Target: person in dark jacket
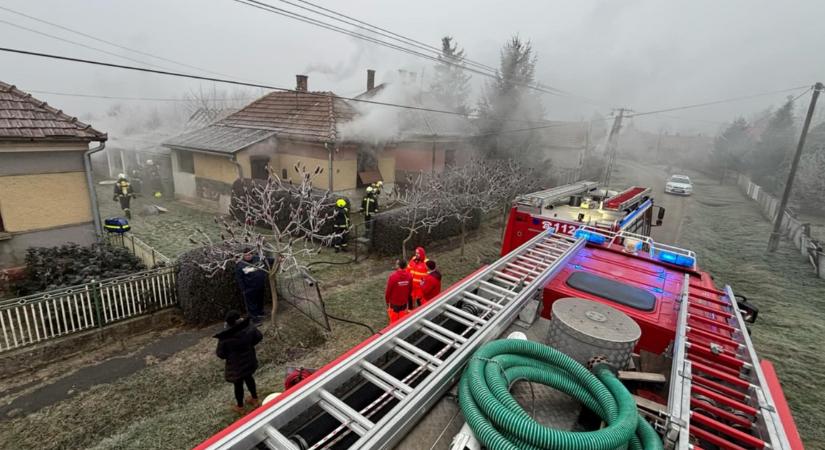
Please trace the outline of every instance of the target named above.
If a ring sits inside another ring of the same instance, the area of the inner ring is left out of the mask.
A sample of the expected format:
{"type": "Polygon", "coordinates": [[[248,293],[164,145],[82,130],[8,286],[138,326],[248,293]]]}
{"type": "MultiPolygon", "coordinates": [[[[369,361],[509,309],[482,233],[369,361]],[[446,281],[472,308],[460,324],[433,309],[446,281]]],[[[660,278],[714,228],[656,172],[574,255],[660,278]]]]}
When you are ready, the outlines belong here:
{"type": "Polygon", "coordinates": [[[442,277],[441,273],[437,270],[435,261],[429,259],[426,263],[428,271],[422,283],[422,306],[437,296],[441,291],[441,281],[442,277]]]}
{"type": "Polygon", "coordinates": [[[258,367],[258,361],[256,355],[255,347],[262,339],[262,333],[246,318],[242,319],[238,311],[232,310],[227,313],[225,329],[213,336],[218,339],[216,353],[218,357],[225,360],[225,377],[226,381],[233,383],[236,403],[232,406],[232,410],[240,414],[244,414],[244,391],[243,386],[245,383],[250,394],[246,401],[249,405],[256,407],[260,405],[257,394],[256,384],[253,376],[258,367]]]}
{"type": "Polygon", "coordinates": [[[364,221],[367,237],[371,237],[371,233],[374,215],[378,213],[378,200],[373,187],[369,185],[366,189],[366,194],[362,200],[362,210],[364,217],[364,221]]]}
{"type": "Polygon", "coordinates": [[[252,249],[248,248],[244,250],[242,258],[236,263],[235,274],[236,280],[242,294],[247,311],[253,321],[257,323],[261,322],[264,317],[264,312],[263,308],[266,285],[268,281],[268,272],[262,265],[259,258],[253,254],[252,249]]]}
{"type": "Polygon", "coordinates": [[[113,188],[113,201],[119,201],[121,207],[127,219],[131,219],[131,214],[130,203],[132,198],[136,195],[134,190],[127,178],[125,174],[119,174],[118,179],[113,188]]]}
{"type": "Polygon", "coordinates": [[[348,204],[346,200],[340,197],[336,202],[336,205],[334,219],[334,231],[336,235],[333,242],[336,253],[348,250],[348,235],[350,226],[350,222],[348,204]]]}

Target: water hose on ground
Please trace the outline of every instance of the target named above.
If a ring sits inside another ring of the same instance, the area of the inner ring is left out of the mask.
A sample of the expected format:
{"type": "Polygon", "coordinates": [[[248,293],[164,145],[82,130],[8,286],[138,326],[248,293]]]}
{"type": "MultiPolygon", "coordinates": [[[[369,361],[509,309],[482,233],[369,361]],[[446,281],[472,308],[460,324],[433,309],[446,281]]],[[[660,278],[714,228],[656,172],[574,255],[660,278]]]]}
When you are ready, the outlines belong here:
{"type": "Polygon", "coordinates": [[[632,396],[606,365],[599,365],[591,372],[570,357],[552,348],[532,341],[504,339],[485,344],[472,357],[459,383],[459,402],[465,419],[484,446],[492,450],[546,449],[567,450],[609,450],[619,448],[658,450],[663,448],[661,439],[649,423],[639,416],[632,396]],[[510,385],[518,380],[527,380],[549,386],[572,396],[607,422],[607,427],[595,431],[575,432],[548,428],[535,421],[518,403],[509,392],[510,385]]]}

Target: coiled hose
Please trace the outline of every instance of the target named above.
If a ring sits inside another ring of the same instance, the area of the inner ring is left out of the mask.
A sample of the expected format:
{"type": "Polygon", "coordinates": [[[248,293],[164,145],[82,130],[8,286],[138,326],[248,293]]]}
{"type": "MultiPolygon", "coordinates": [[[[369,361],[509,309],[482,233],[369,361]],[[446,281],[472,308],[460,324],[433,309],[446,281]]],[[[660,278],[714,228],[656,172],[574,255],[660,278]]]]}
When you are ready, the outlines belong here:
{"type": "Polygon", "coordinates": [[[635,402],[629,392],[605,365],[598,365],[593,373],[568,356],[550,347],[531,341],[510,339],[488,342],[475,353],[462,376],[459,386],[459,402],[463,415],[480,442],[492,450],[546,449],[569,450],[610,450],[620,448],[658,450],[663,448],[661,439],[649,423],[638,415],[635,402]],[[509,393],[510,384],[518,380],[527,380],[547,385],[570,395],[601,417],[608,425],[597,431],[577,432],[552,429],[544,426],[532,419],[509,393]]]}

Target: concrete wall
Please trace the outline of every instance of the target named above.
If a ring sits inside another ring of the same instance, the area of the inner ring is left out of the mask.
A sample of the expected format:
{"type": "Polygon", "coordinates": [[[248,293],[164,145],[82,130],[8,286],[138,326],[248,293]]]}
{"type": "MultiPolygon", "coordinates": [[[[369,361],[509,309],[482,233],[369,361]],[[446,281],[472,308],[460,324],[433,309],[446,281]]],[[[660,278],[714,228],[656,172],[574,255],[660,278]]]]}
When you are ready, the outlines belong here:
{"type": "Polygon", "coordinates": [[[171,159],[172,165],[172,174],[175,193],[175,196],[187,199],[192,199],[196,198],[196,189],[195,176],[194,174],[180,171],[178,160],[178,154],[177,150],[173,150],[171,159]]]}
{"type": "MultiPolygon", "coordinates": [[[[825,279],[825,252],[813,249],[819,245],[818,241],[810,235],[810,224],[803,223],[794,217],[787,209],[783,214],[780,230],[781,234],[788,238],[800,252],[813,266],[819,278],[825,279]]],[[[774,223],[779,213],[779,200],[770,195],[759,186],[753,183],[745,175],[739,174],[737,183],[743,193],[748,197],[758,203],[760,211],[767,220],[774,223]]]]}
{"type": "Polygon", "coordinates": [[[94,242],[96,237],[92,222],[81,224],[71,225],[30,232],[13,233],[0,241],[0,268],[7,267],[14,267],[23,265],[26,250],[30,247],[48,247],[61,245],[72,242],[82,245],[88,245],[94,242]]]}
{"type": "Polygon", "coordinates": [[[193,153],[195,176],[199,178],[205,178],[210,180],[219,181],[230,185],[239,177],[237,167],[229,158],[221,155],[215,155],[200,153],[193,153]]]}

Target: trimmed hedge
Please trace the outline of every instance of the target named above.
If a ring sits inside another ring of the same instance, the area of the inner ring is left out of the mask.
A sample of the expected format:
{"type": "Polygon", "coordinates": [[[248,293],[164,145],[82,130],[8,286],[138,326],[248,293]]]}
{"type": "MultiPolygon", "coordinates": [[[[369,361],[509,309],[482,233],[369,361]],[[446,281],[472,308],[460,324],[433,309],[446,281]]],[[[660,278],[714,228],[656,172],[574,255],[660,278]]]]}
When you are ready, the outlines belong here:
{"type": "Polygon", "coordinates": [[[179,256],[176,277],[177,290],[180,307],[185,321],[192,324],[205,325],[223,321],[226,313],[232,308],[244,314],[245,308],[240,290],[237,286],[234,274],[235,266],[234,262],[228,263],[225,269],[211,276],[199,266],[210,258],[208,252],[209,247],[201,247],[189,251],[179,256]]]}
{"type": "MultiPolygon", "coordinates": [[[[374,228],[371,245],[372,251],[382,255],[400,255],[403,242],[409,232],[401,227],[407,223],[403,220],[411,211],[408,206],[379,213],[375,216],[373,224],[374,228]]],[[[433,242],[460,235],[461,231],[461,222],[453,217],[449,217],[440,224],[428,231],[427,228],[417,231],[407,244],[407,250],[411,251],[418,246],[426,246],[433,242]]],[[[482,215],[480,210],[474,210],[471,217],[465,224],[467,231],[478,229],[481,223],[482,215]]]]}
{"type": "Polygon", "coordinates": [[[26,251],[24,276],[12,284],[12,291],[21,296],[54,289],[84,284],[91,281],[131,274],[146,269],[141,261],[124,248],[95,243],[90,246],[83,246],[73,243],[55,247],[31,247],[26,251]]]}
{"type": "MultiPolygon", "coordinates": [[[[260,186],[265,184],[266,180],[238,179],[233,183],[232,190],[232,197],[230,205],[230,213],[235,220],[242,222],[246,222],[246,216],[236,208],[238,197],[246,195],[247,190],[256,184],[260,186]]],[[[324,235],[328,235],[333,233],[334,220],[332,218],[335,212],[335,201],[340,198],[344,198],[350,206],[350,211],[352,211],[351,201],[348,197],[332,195],[328,197],[328,202],[323,209],[323,213],[329,214],[330,219],[325,222],[319,234],[324,235]]],[[[285,226],[288,222],[291,209],[286,203],[277,216],[277,226],[285,226]]],[[[318,198],[322,198],[326,193],[326,191],[314,189],[313,192],[318,198]]],[[[260,221],[255,225],[268,228],[269,224],[260,221]]],[[[286,192],[276,192],[275,195],[281,198],[285,196],[286,192]]]]}

